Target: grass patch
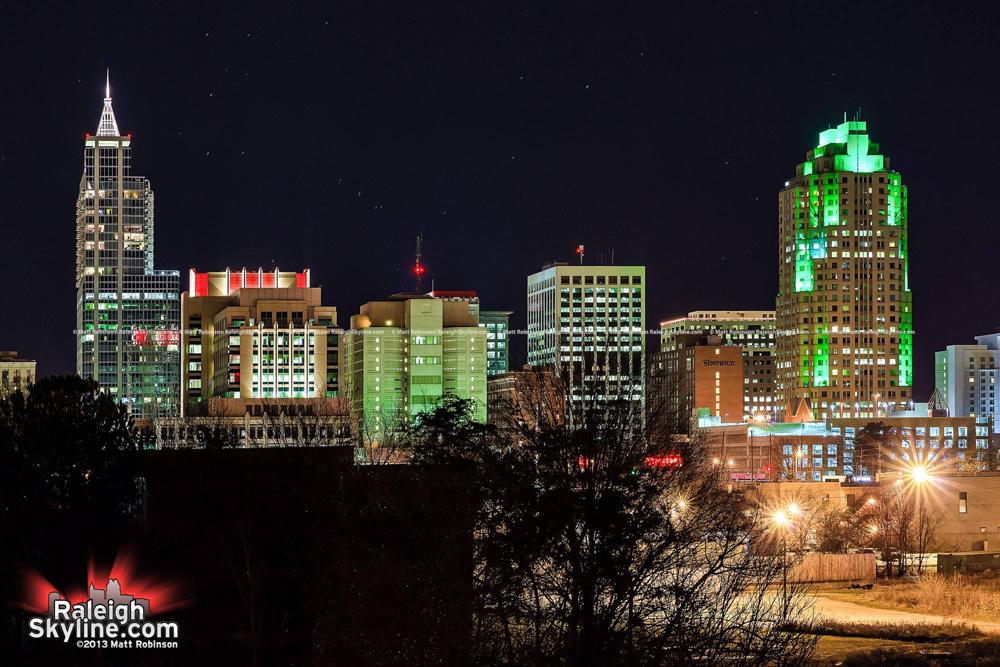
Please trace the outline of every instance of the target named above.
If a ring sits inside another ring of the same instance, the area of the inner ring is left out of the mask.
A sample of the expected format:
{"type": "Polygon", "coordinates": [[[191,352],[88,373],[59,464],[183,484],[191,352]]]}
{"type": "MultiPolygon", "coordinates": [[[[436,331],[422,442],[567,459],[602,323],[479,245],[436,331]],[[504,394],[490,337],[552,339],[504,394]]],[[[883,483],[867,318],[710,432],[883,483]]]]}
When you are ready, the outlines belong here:
{"type": "Polygon", "coordinates": [[[873,589],[863,591],[847,590],[817,592],[826,597],[845,600],[866,606],[945,616],[958,617],[975,621],[1000,622],[1000,579],[981,576],[926,574],[915,582],[893,582],[876,585],[873,589]]]}
{"type": "Polygon", "coordinates": [[[853,652],[845,656],[841,663],[843,667],[928,667],[953,664],[958,665],[975,665],[979,667],[1000,667],[1000,639],[990,638],[935,646],[934,650],[910,645],[889,645],[853,652]]]}
{"type": "Polygon", "coordinates": [[[814,621],[796,623],[789,626],[791,631],[824,636],[851,637],[874,639],[903,641],[919,643],[934,643],[960,641],[984,637],[984,633],[975,627],[961,623],[923,623],[847,622],[824,619],[814,621]]]}

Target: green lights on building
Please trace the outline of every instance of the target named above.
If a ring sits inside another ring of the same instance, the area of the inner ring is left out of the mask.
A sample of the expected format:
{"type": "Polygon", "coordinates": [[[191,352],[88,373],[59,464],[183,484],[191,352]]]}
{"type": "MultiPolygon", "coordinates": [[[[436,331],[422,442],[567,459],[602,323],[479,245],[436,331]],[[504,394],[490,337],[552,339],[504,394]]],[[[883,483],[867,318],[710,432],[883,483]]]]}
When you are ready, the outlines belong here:
{"type": "Polygon", "coordinates": [[[808,399],[814,418],[836,415],[876,415],[879,405],[905,406],[912,398],[912,317],[908,275],[907,190],[899,174],[890,170],[889,158],[881,154],[879,144],[870,140],[865,122],[854,119],[819,133],[819,142],[779,194],[781,239],[779,249],[778,330],[784,332],[779,343],[779,403],[787,409],[793,399],[808,399]]]}
{"type": "Polygon", "coordinates": [[[487,331],[479,325],[478,299],[474,293],[448,293],[450,296],[439,297],[423,294],[398,294],[384,301],[370,302],[362,306],[360,313],[351,317],[351,332],[344,335],[344,359],[342,374],[353,420],[371,437],[402,426],[420,414],[434,410],[444,396],[451,395],[472,400],[476,406],[476,420],[486,422],[487,331]]]}

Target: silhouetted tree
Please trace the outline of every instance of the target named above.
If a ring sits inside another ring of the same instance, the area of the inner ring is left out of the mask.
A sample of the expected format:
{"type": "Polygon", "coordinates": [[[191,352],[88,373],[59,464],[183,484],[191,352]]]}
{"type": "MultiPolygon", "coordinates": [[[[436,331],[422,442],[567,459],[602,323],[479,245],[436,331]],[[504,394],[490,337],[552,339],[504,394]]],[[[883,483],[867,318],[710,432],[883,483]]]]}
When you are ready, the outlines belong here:
{"type": "MultiPolygon", "coordinates": [[[[12,573],[22,566],[31,566],[54,578],[83,570],[89,551],[115,540],[127,524],[140,495],[133,466],[139,443],[126,410],[90,380],[71,375],[39,379],[28,394],[17,391],[0,400],[0,565],[3,569],[0,593],[6,601],[19,599],[18,578],[12,573]]],[[[4,606],[5,614],[15,614],[10,623],[2,623],[6,632],[16,623],[16,613],[4,606]]]]}
{"type": "Polygon", "coordinates": [[[600,398],[586,404],[551,395],[551,387],[534,397],[519,397],[518,404],[552,401],[563,406],[567,419],[552,410],[537,410],[538,420],[523,420],[521,408],[512,409],[509,420],[494,412],[488,425],[475,424],[468,404],[452,398],[414,428],[413,461],[426,465],[460,461],[472,462],[478,472],[476,554],[477,618],[473,637],[478,659],[484,663],[549,665],[798,664],[809,655],[813,642],[783,624],[803,611],[803,589],[793,584],[788,603],[766,589],[781,580],[782,564],[764,546],[763,517],[740,496],[731,493],[696,439],[671,437],[655,407],[616,394],[616,387],[589,388],[585,394],[600,398]]]}

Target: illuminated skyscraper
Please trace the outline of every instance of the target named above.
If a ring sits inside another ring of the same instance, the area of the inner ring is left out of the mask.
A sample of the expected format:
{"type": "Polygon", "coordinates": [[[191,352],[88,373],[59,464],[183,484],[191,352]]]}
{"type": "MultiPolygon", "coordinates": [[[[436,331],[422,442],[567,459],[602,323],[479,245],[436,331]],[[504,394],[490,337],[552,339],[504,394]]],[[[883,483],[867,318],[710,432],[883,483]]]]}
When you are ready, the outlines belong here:
{"type": "Polygon", "coordinates": [[[76,217],[77,241],[76,281],[77,289],[77,373],[93,380],[127,407],[137,420],[176,414],[178,409],[180,373],[179,334],[180,312],[179,305],[180,271],[154,271],[154,199],[149,180],[131,173],[131,136],[121,134],[113,111],[109,83],[96,136],[87,135],[76,217]]]}
{"type": "Polygon", "coordinates": [[[551,365],[557,375],[565,380],[572,401],[577,404],[590,405],[619,400],[645,401],[645,357],[644,334],[645,298],[645,266],[572,265],[556,262],[527,277],[528,363],[534,366],[551,365]]]}
{"type": "Polygon", "coordinates": [[[779,193],[779,292],[777,298],[778,410],[788,421],[809,414],[817,420],[826,416],[873,417],[907,406],[912,399],[912,317],[908,270],[907,190],[898,172],[890,170],[889,160],[868,137],[865,121],[848,121],[819,134],[819,144],[796,169],[796,174],[779,193]]]}

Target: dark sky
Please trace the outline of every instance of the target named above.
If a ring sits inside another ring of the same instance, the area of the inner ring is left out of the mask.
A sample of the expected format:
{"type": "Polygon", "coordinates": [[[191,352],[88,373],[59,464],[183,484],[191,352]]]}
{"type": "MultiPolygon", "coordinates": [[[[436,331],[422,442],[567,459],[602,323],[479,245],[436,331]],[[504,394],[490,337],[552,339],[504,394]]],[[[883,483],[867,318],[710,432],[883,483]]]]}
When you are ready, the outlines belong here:
{"type": "Polygon", "coordinates": [[[933,385],[933,351],[1000,328],[992,280],[996,265],[997,65],[996,18],[981,4],[862,3],[527,3],[336,3],[7,2],[1,5],[0,179],[4,190],[0,347],[37,359],[42,375],[74,370],[74,211],[86,132],[96,132],[107,66],[120,129],[133,134],[133,171],[150,179],[156,194],[156,264],[166,268],[206,270],[277,265],[286,271],[309,267],[344,326],[363,301],[410,289],[414,237],[423,229],[427,275],[438,289],[476,289],[484,308],[515,310],[513,326],[524,325],[525,277],[551,259],[571,259],[576,244],[586,244],[588,260],[613,247],[617,263],[647,265],[647,326],[694,309],[773,308],[777,277],[777,192],[822,131],[859,107],[871,133],[910,188],[911,283],[914,301],[916,398],[925,400],[933,385]]]}

